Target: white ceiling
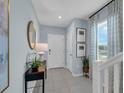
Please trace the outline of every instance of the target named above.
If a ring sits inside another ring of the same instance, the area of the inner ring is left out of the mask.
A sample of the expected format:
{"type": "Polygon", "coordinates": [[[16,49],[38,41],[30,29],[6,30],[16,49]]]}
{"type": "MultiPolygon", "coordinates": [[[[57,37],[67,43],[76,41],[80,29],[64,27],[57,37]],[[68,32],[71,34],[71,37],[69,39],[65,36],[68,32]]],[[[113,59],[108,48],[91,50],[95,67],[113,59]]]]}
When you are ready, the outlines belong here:
{"type": "Polygon", "coordinates": [[[109,2],[111,0],[32,0],[33,6],[37,15],[38,21],[39,19],[40,24],[54,26],[66,27],[72,20],[73,19],[75,18],[88,19],[88,17],[98,10],[103,6],[109,2]],[[58,16],[62,16],[62,20],[58,19],[58,16]]]}

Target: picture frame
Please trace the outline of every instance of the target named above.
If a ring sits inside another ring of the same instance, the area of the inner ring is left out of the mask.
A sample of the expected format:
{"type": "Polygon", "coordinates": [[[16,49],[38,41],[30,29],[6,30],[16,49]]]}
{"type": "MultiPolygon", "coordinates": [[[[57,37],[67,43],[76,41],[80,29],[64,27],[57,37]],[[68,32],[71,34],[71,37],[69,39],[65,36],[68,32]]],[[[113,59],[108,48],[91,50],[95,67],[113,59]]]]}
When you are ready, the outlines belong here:
{"type": "Polygon", "coordinates": [[[84,28],[76,28],[76,36],[77,42],[85,42],[86,29],[84,28]]]}
{"type": "Polygon", "coordinates": [[[9,87],[9,0],[1,0],[0,3],[0,93],[1,93],[9,87]]]}
{"type": "Polygon", "coordinates": [[[77,43],[77,48],[76,46],[77,50],[76,48],[77,52],[76,50],[77,54],[76,52],[77,57],[81,57],[85,56],[85,52],[86,48],[85,44],[77,43]]]}

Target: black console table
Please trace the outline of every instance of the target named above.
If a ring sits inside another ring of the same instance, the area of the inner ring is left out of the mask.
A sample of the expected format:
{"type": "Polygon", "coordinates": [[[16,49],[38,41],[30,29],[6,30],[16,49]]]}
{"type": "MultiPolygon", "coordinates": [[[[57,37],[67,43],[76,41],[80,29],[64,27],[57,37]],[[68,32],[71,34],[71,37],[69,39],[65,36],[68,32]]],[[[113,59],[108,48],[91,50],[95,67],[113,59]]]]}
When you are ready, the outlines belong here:
{"type": "Polygon", "coordinates": [[[42,93],[44,93],[45,83],[45,77],[46,69],[45,68],[36,72],[32,72],[31,68],[30,70],[29,68],[25,73],[25,93],[27,93],[27,82],[30,81],[39,80],[43,80],[42,85],[42,93]]]}

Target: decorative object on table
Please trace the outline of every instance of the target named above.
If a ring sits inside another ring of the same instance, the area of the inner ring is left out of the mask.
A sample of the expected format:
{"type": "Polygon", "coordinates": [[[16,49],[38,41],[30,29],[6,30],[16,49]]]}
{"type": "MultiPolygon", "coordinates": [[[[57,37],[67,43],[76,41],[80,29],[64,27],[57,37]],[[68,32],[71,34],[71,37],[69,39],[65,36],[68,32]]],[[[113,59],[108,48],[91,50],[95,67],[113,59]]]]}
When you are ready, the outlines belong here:
{"type": "Polygon", "coordinates": [[[42,59],[41,59],[39,54],[34,50],[33,50],[29,53],[28,54],[26,60],[26,70],[27,70],[31,68],[32,70],[32,72],[34,72],[38,71],[39,68],[39,66],[41,71],[44,66],[44,62],[42,62],[42,59]]]}
{"type": "Polygon", "coordinates": [[[85,56],[85,44],[77,43],[77,47],[76,51],[77,53],[76,52],[77,57],[80,57],[85,56]]]}
{"type": "Polygon", "coordinates": [[[29,21],[27,29],[27,36],[29,47],[32,49],[34,49],[36,45],[36,31],[34,26],[33,21],[29,21]]]}
{"type": "Polygon", "coordinates": [[[32,72],[37,72],[39,67],[42,67],[40,68],[41,70],[44,66],[44,64],[42,64],[42,62],[35,57],[35,59],[32,63],[31,66],[32,72]]]}
{"type": "Polygon", "coordinates": [[[9,0],[0,0],[0,93],[3,92],[7,87],[8,89],[9,83],[9,0]]]}
{"type": "Polygon", "coordinates": [[[32,67],[31,66],[32,63],[35,59],[36,56],[38,60],[39,58],[40,60],[40,55],[34,50],[31,51],[31,52],[27,54],[26,61],[26,70],[32,67]]]}
{"type": "Polygon", "coordinates": [[[89,78],[89,58],[85,56],[83,57],[82,58],[83,68],[83,72],[84,76],[89,78]]]}
{"type": "Polygon", "coordinates": [[[76,28],[76,34],[77,42],[85,42],[85,38],[86,30],[85,28],[76,28]]]}
{"type": "Polygon", "coordinates": [[[36,43],[36,45],[35,49],[38,53],[40,56],[40,58],[44,60],[47,59],[45,53],[46,55],[46,53],[48,50],[48,43],[36,43]]]}

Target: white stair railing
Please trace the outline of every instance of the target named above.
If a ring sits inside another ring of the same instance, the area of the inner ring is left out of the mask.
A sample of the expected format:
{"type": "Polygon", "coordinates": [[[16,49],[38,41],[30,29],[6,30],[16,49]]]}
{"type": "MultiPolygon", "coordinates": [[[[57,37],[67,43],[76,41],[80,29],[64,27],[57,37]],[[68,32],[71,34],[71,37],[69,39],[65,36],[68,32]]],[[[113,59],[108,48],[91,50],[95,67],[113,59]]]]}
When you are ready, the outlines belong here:
{"type": "Polygon", "coordinates": [[[109,82],[110,82],[109,77],[109,70],[108,70],[112,65],[114,69],[113,73],[114,72],[113,78],[114,76],[113,83],[113,89],[114,93],[119,93],[120,85],[120,65],[122,61],[123,63],[123,52],[122,52],[113,57],[103,62],[104,61],[95,61],[93,64],[93,93],[109,93],[109,88],[111,88],[109,82]]]}

